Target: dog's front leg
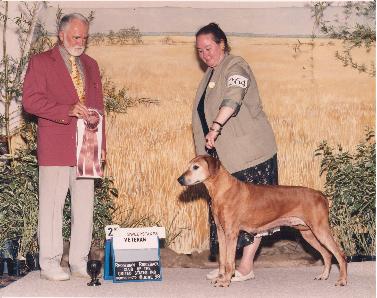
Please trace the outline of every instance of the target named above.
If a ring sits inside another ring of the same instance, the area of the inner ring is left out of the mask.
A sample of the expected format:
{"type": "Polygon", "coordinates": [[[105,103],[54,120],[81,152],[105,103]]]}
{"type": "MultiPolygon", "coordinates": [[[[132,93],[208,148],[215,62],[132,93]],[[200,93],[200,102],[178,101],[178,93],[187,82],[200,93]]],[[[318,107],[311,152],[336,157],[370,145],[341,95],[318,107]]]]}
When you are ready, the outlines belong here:
{"type": "Polygon", "coordinates": [[[235,270],[235,256],[237,243],[237,239],[239,231],[238,228],[237,230],[233,230],[225,232],[227,250],[226,251],[226,257],[225,274],[225,278],[229,286],[231,279],[234,274],[235,270]]]}
{"type": "Polygon", "coordinates": [[[214,219],[216,224],[219,246],[219,272],[218,276],[212,281],[216,286],[216,284],[218,280],[222,280],[224,278],[225,270],[226,254],[225,235],[224,231],[220,223],[215,216],[214,219]]]}
{"type": "Polygon", "coordinates": [[[217,280],[215,286],[222,287],[227,287],[230,285],[231,279],[234,274],[235,268],[235,254],[236,250],[237,240],[238,231],[225,231],[225,245],[226,249],[225,262],[225,273],[222,277],[217,280]]]}

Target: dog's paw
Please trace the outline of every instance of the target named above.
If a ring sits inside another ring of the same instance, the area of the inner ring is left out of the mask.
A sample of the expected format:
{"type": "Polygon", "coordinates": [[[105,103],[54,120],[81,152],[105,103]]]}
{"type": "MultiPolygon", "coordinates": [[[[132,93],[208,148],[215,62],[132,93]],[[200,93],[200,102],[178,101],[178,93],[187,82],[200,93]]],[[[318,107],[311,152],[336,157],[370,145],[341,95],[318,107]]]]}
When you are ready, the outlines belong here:
{"type": "Polygon", "coordinates": [[[215,287],[229,287],[230,283],[230,280],[222,279],[217,279],[214,284],[215,287]]]}
{"type": "Polygon", "coordinates": [[[327,280],[329,276],[329,274],[325,274],[323,273],[319,275],[314,278],[314,280],[327,280]]]}
{"type": "Polygon", "coordinates": [[[224,274],[220,274],[219,272],[218,276],[212,279],[211,278],[211,283],[214,284],[216,284],[219,280],[223,280],[224,278],[224,274]]]}
{"type": "Polygon", "coordinates": [[[347,284],[347,283],[346,279],[339,279],[335,284],[335,286],[346,286],[347,284]]]}

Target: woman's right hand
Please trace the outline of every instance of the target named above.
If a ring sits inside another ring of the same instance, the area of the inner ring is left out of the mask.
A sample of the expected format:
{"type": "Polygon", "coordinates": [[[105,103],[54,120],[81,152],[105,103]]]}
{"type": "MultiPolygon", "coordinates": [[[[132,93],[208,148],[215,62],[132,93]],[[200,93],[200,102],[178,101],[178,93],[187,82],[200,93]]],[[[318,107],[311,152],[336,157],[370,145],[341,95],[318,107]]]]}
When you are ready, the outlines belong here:
{"type": "Polygon", "coordinates": [[[206,138],[206,148],[211,149],[215,148],[215,142],[218,136],[219,136],[219,132],[215,131],[211,131],[206,135],[205,140],[206,138]]]}

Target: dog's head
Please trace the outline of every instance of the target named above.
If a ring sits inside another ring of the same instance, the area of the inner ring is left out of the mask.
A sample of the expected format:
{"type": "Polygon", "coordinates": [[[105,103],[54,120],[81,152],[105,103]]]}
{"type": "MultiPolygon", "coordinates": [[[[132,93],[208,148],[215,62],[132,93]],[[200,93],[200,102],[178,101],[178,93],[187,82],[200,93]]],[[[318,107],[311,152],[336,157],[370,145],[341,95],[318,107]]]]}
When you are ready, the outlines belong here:
{"type": "Polygon", "coordinates": [[[200,155],[195,158],[189,162],[188,169],[177,179],[180,184],[184,186],[188,186],[196,184],[203,182],[209,178],[215,176],[220,168],[221,164],[219,160],[213,157],[205,155],[200,155]]]}

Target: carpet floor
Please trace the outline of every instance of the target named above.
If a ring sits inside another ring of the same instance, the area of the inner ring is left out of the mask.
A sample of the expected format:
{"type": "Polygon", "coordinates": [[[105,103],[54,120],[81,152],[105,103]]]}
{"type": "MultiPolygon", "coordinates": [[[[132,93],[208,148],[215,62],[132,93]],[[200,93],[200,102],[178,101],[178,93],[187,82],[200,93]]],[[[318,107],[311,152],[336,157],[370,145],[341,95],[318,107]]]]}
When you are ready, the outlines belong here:
{"type": "Polygon", "coordinates": [[[162,281],[112,283],[114,282],[101,280],[102,285],[97,287],[87,287],[88,280],[73,277],[70,281],[56,282],[46,281],[39,278],[40,271],[33,271],[21,279],[0,290],[0,297],[136,297],[217,297],[235,297],[239,298],[246,297],[277,297],[281,298],[290,297],[318,297],[363,298],[376,297],[376,269],[375,262],[348,263],[348,285],[344,287],[334,287],[339,271],[337,266],[333,265],[329,279],[325,281],[318,281],[312,279],[321,272],[322,266],[305,266],[273,268],[259,268],[255,271],[256,279],[243,282],[232,283],[229,288],[214,288],[205,276],[209,269],[179,268],[162,268],[162,281]]]}

